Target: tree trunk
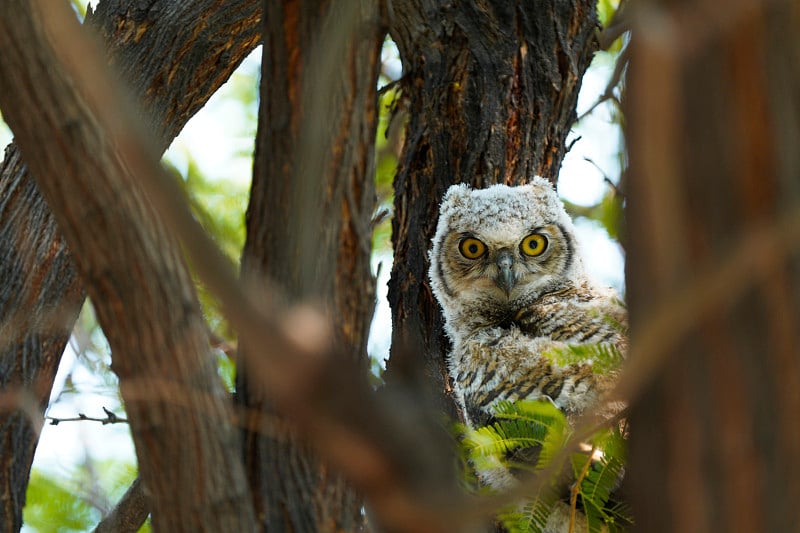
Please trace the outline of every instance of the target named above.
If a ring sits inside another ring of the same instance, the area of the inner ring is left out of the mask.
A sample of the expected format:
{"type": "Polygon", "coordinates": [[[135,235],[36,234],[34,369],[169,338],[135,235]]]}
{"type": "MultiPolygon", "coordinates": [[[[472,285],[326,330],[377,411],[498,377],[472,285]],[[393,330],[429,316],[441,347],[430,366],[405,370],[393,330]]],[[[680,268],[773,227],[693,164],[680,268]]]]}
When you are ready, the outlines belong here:
{"type": "MultiPolygon", "coordinates": [[[[283,289],[292,303],[308,301],[322,305],[334,320],[335,353],[350,355],[362,372],[367,373],[366,342],[374,306],[374,281],[370,272],[371,218],[374,207],[373,154],[377,109],[376,83],[383,35],[378,25],[377,5],[372,2],[310,1],[266,2],[260,112],[253,183],[247,217],[247,239],[242,259],[243,278],[257,285],[264,275],[283,289]]],[[[248,379],[247,361],[259,357],[257,346],[242,346],[237,381],[237,400],[251,412],[251,423],[245,424],[244,453],[257,515],[263,531],[354,531],[362,524],[361,502],[343,477],[318,460],[309,448],[297,440],[292,429],[265,422],[263,414],[274,412],[259,378],[248,379]]]]}
{"type": "Polygon", "coordinates": [[[465,182],[481,187],[497,183],[519,184],[536,173],[555,182],[566,150],[565,140],[576,117],[575,110],[582,77],[593,56],[597,23],[594,0],[547,0],[533,4],[516,1],[443,3],[432,1],[395,0],[389,13],[391,35],[398,44],[405,72],[401,85],[409,116],[405,144],[395,185],[393,231],[394,263],[389,289],[393,331],[392,355],[387,368],[387,381],[425,381],[443,409],[455,415],[453,401],[442,394],[449,389],[444,357],[448,346],[442,332],[442,317],[427,282],[428,252],[436,224],[440,199],[451,184],[465,182]]]}
{"type": "Polygon", "coordinates": [[[797,37],[798,3],[792,0],[736,2],[712,6],[709,2],[664,0],[642,3],[635,19],[626,113],[631,164],[628,203],[628,292],[632,341],[630,388],[635,394],[631,411],[630,478],[638,530],[647,532],[794,531],[800,523],[800,425],[800,257],[797,251],[800,244],[800,160],[797,149],[800,144],[800,42],[797,37]]]}
{"type": "Polygon", "coordinates": [[[50,211],[33,180],[29,175],[16,146],[12,144],[6,148],[5,158],[0,166],[0,297],[0,388],[4,397],[0,414],[0,491],[2,503],[0,510],[0,527],[4,531],[18,531],[22,523],[22,511],[36,444],[58,365],[84,299],[84,290],[73,262],[50,211]]]}
{"type": "MultiPolygon", "coordinates": [[[[37,434],[35,428],[40,422],[60,356],[83,299],[82,289],[71,257],[56,230],[54,220],[21,162],[14,146],[7,150],[0,177],[3,201],[0,205],[0,246],[12,253],[0,255],[0,268],[4,281],[0,299],[3,339],[0,361],[4,392],[24,394],[21,401],[11,395],[0,426],[0,438],[4,446],[0,476],[3,492],[2,522],[4,530],[17,531],[21,523],[21,511],[37,434]]],[[[224,9],[202,2],[174,7],[172,2],[153,2],[131,6],[124,2],[105,1],[91,19],[107,40],[110,57],[150,109],[165,113],[150,123],[156,143],[162,149],[259,40],[260,7],[245,1],[227,3],[224,9]],[[195,90],[186,90],[191,81],[172,75],[179,64],[208,82],[194,84],[195,90]],[[219,25],[209,25],[209,19],[220,21],[219,25]]],[[[42,79],[20,92],[5,86],[3,108],[10,120],[16,122],[15,133],[21,139],[20,120],[32,126],[34,118],[22,118],[11,99],[35,87],[47,87],[42,79]]],[[[35,40],[29,40],[16,57],[9,46],[4,48],[7,83],[14,83],[35,40]]],[[[28,6],[9,5],[2,22],[9,28],[22,23],[28,6]]],[[[67,174],[63,166],[48,175],[62,177],[67,174]]],[[[43,165],[48,158],[37,159],[41,177],[45,176],[43,165]]],[[[41,147],[48,146],[56,137],[42,139],[41,147]]],[[[29,149],[31,155],[38,153],[39,146],[29,149]]],[[[41,110],[24,108],[33,115],[41,110]]],[[[169,487],[174,496],[176,486],[169,487]]],[[[73,157],[83,157],[78,151],[73,157]]]]}

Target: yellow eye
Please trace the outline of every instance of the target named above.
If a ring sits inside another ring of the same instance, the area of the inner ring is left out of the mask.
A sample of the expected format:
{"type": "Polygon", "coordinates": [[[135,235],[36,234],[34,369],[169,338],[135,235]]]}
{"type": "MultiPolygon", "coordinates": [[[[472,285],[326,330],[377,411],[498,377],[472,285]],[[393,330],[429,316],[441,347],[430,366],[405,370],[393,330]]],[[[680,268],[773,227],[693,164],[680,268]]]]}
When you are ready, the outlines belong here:
{"type": "Polygon", "coordinates": [[[534,233],[524,238],[520,244],[520,249],[523,254],[533,257],[541,255],[548,248],[548,240],[543,234],[534,233]]]}
{"type": "Polygon", "coordinates": [[[481,241],[475,238],[467,237],[462,240],[459,244],[459,252],[465,257],[469,259],[477,259],[486,253],[486,245],[481,241]]]}

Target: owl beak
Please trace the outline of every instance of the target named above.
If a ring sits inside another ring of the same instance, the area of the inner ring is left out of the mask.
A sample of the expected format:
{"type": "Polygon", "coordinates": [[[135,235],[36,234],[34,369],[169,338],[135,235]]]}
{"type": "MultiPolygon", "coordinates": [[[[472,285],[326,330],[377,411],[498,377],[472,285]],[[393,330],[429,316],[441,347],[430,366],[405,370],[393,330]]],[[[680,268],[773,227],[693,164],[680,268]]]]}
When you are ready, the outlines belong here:
{"type": "Polygon", "coordinates": [[[506,250],[502,250],[495,261],[498,267],[498,273],[494,280],[497,286],[503,290],[508,296],[515,285],[515,279],[512,271],[513,263],[513,257],[512,253],[506,250]]]}

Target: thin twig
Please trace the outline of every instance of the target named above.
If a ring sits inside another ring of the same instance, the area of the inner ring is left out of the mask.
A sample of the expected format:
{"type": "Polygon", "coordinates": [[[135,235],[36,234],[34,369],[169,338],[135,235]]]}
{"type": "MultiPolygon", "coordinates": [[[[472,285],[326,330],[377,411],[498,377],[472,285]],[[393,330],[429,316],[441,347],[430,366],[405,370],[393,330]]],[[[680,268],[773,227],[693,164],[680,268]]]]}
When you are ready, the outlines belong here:
{"type": "Polygon", "coordinates": [[[598,45],[601,50],[608,50],[611,46],[618,38],[631,29],[631,21],[626,8],[627,3],[623,1],[619,5],[612,18],[604,29],[598,32],[598,45]]]}
{"type": "Polygon", "coordinates": [[[614,89],[620,84],[624,70],[628,63],[630,58],[630,52],[627,45],[620,53],[615,64],[615,66],[611,76],[602,95],[594,102],[591,107],[579,116],[576,122],[580,122],[584,118],[590,114],[600,105],[605,102],[610,100],[615,102],[620,107],[620,102],[618,98],[614,93],[614,89]]]}
{"type": "Polygon", "coordinates": [[[613,185],[613,183],[610,179],[608,175],[592,158],[585,156],[584,155],[584,160],[596,168],[602,175],[605,181],[613,185]]]}
{"type": "Polygon", "coordinates": [[[566,152],[570,152],[576,143],[582,139],[582,135],[579,135],[570,141],[566,148],[566,152]]]}
{"type": "Polygon", "coordinates": [[[568,533],[573,533],[574,529],[577,509],[577,497],[580,491],[580,485],[587,473],[593,461],[596,449],[596,445],[593,445],[585,463],[571,490],[570,501],[570,516],[568,533]]]}
{"type": "Polygon", "coordinates": [[[385,220],[389,217],[391,213],[390,209],[384,207],[380,207],[374,213],[370,222],[370,229],[373,230],[385,220]]]}
{"type": "Polygon", "coordinates": [[[128,419],[120,417],[105,407],[101,407],[106,414],[106,418],[91,417],[79,412],[77,417],[64,418],[60,418],[47,415],[44,418],[49,421],[49,425],[57,425],[62,422],[93,421],[100,422],[104,425],[109,424],[128,423],[128,419]]]}

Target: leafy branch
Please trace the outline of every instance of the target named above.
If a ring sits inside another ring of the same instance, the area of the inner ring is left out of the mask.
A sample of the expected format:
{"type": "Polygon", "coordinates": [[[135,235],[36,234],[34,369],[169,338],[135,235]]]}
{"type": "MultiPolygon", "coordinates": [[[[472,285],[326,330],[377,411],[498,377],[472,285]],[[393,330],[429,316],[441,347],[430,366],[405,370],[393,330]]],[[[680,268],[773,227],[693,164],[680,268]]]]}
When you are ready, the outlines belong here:
{"type": "MultiPolygon", "coordinates": [[[[549,518],[558,503],[564,479],[559,473],[563,471],[562,465],[552,463],[565,457],[559,453],[570,438],[570,428],[565,416],[555,405],[545,400],[534,401],[523,400],[515,402],[499,402],[495,407],[495,421],[487,426],[466,432],[463,442],[465,454],[477,471],[505,468],[511,473],[528,470],[543,475],[545,470],[556,473],[552,478],[538,485],[535,494],[526,495],[525,500],[505,509],[498,517],[509,531],[539,533],[545,529],[549,518]]],[[[609,531],[624,531],[632,522],[631,513],[626,504],[615,501],[614,493],[623,476],[626,455],[624,431],[616,427],[602,430],[589,439],[591,452],[582,451],[571,454],[568,470],[571,474],[568,503],[572,527],[575,528],[575,514],[580,501],[590,532],[609,531]]]]}

